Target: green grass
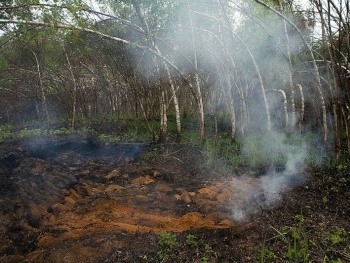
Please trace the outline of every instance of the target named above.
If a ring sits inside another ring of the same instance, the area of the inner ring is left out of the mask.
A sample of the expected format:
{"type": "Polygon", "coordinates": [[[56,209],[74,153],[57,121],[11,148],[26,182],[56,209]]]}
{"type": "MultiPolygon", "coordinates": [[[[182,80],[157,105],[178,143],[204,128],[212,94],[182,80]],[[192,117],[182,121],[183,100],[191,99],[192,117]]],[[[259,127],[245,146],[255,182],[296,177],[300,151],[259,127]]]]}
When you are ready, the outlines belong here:
{"type": "MultiPolygon", "coordinates": [[[[159,249],[157,254],[160,261],[163,262],[178,262],[177,258],[179,254],[183,250],[187,251],[196,251],[195,256],[198,259],[192,262],[200,262],[204,263],[209,262],[216,262],[216,254],[212,246],[206,242],[202,239],[193,234],[185,234],[187,235],[179,234],[175,234],[167,232],[164,232],[159,235],[158,240],[159,249]]],[[[224,263],[228,261],[219,261],[224,263]]],[[[190,256],[194,256],[193,254],[190,256]]]]}
{"type": "MultiPolygon", "coordinates": [[[[208,126],[208,138],[204,141],[200,140],[197,125],[197,121],[195,116],[188,116],[182,120],[182,126],[183,130],[181,143],[193,146],[200,147],[207,156],[209,164],[218,165],[224,165],[229,168],[236,168],[242,166],[256,168],[270,166],[281,166],[285,165],[289,157],[294,154],[298,154],[301,150],[305,150],[305,158],[307,165],[316,166],[332,165],[332,158],[328,152],[324,151],[318,142],[319,136],[312,134],[307,134],[303,137],[299,135],[291,133],[281,134],[250,134],[232,139],[229,133],[222,133],[215,137],[209,120],[208,126]],[[308,145],[307,149],[304,145],[308,145]]],[[[146,120],[143,118],[137,118],[127,115],[122,115],[118,117],[114,115],[107,115],[88,118],[76,117],[76,127],[74,130],[70,128],[71,119],[53,119],[48,123],[44,123],[37,121],[33,121],[16,125],[0,125],[0,141],[48,134],[63,135],[75,133],[90,133],[98,135],[100,139],[115,142],[150,142],[153,140],[157,141],[159,133],[159,120],[155,119],[151,120],[146,120]]],[[[176,124],[174,115],[169,115],[168,120],[168,141],[173,143],[176,139],[176,124]]]]}
{"type": "Polygon", "coordinates": [[[12,139],[16,136],[15,133],[15,128],[14,126],[9,124],[10,125],[0,125],[0,142],[4,141],[5,140],[12,139]]]}
{"type": "Polygon", "coordinates": [[[315,241],[317,234],[307,231],[306,222],[312,225],[317,223],[312,221],[312,219],[307,219],[301,214],[295,215],[295,224],[288,226],[284,226],[279,229],[275,229],[276,235],[268,240],[269,242],[264,241],[261,246],[259,254],[259,263],[275,262],[276,257],[285,259],[283,262],[304,263],[314,262],[314,257],[322,257],[322,262],[327,263],[344,262],[336,256],[341,255],[349,259],[350,254],[346,251],[350,240],[350,232],[342,228],[337,227],[328,231],[317,233],[320,237],[315,241]],[[277,245],[269,247],[269,244],[274,242],[280,242],[279,249],[276,250],[277,245]],[[314,254],[316,250],[318,253],[314,254]]]}

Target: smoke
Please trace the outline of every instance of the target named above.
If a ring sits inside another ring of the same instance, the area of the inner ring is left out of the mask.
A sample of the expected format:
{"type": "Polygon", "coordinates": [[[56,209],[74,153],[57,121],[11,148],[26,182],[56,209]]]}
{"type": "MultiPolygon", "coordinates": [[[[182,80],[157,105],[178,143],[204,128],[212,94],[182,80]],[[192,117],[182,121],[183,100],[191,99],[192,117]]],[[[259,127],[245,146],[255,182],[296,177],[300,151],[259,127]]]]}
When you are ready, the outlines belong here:
{"type": "Polygon", "coordinates": [[[260,161],[267,166],[260,175],[256,173],[252,175],[245,174],[239,177],[233,179],[233,198],[234,202],[232,212],[233,218],[238,221],[243,221],[249,216],[257,213],[264,209],[271,209],[276,207],[281,199],[284,191],[297,186],[301,184],[306,178],[304,171],[306,164],[306,160],[307,146],[302,140],[297,140],[290,142],[284,134],[275,132],[263,135],[263,137],[265,139],[246,137],[246,146],[243,150],[249,158],[257,158],[257,148],[260,148],[259,153],[260,158],[264,158],[260,161]],[[255,141],[255,149],[251,148],[251,140],[255,141]],[[284,161],[283,165],[280,161],[284,161]]]}
{"type": "MultiPolygon", "coordinates": [[[[200,87],[204,96],[206,114],[211,109],[221,109],[227,115],[234,115],[237,131],[242,125],[243,144],[242,154],[248,158],[250,166],[259,171],[252,174],[245,174],[233,178],[233,202],[232,215],[235,220],[242,220],[262,210],[276,207],[281,199],[283,192],[298,185],[305,180],[305,170],[308,144],[302,138],[290,132],[286,126],[294,127],[298,115],[295,111],[295,119],[291,117],[291,105],[297,107],[296,111],[302,112],[304,101],[301,97],[314,101],[318,93],[313,90],[304,90],[305,94],[290,88],[300,84],[311,87],[315,77],[311,74],[304,74],[310,66],[302,61],[301,50],[304,46],[299,36],[289,25],[285,26],[280,17],[249,1],[226,2],[226,7],[218,5],[216,1],[209,1],[194,4],[189,1],[178,8],[173,15],[175,21],[168,21],[160,26],[170,41],[165,45],[161,42],[155,42],[162,51],[161,55],[170,60],[182,71],[183,75],[200,74],[200,87]],[[232,20],[230,26],[224,18],[225,11],[232,20]],[[290,74],[294,79],[294,83],[290,83],[290,74]],[[267,132],[268,126],[272,126],[272,131],[267,132]],[[294,59],[291,66],[289,55],[294,59]],[[227,101],[232,100],[233,106],[227,101]]],[[[164,72],[163,61],[138,49],[134,55],[138,70],[142,74],[151,82],[163,77],[165,84],[167,76],[164,72]]],[[[319,105],[310,108],[311,102],[307,110],[312,117],[312,111],[319,112],[319,105]]],[[[175,70],[171,73],[175,76],[179,73],[175,70]]]]}

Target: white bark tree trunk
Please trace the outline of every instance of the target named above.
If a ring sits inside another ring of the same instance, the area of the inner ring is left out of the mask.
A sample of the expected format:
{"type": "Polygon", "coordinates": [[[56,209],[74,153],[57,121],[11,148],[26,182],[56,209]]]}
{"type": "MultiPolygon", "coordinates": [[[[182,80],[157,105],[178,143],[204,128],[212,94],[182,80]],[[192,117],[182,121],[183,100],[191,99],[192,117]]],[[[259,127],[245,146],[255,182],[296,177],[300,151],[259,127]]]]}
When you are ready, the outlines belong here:
{"type": "Polygon", "coordinates": [[[194,28],[192,16],[192,11],[190,5],[189,0],[187,0],[187,4],[189,9],[189,14],[191,33],[191,42],[193,53],[193,61],[195,72],[194,78],[195,82],[196,92],[197,99],[196,99],[198,110],[199,131],[200,135],[200,138],[203,142],[205,139],[205,119],[204,108],[202,92],[199,75],[198,72],[198,63],[196,47],[195,39],[194,34],[194,28]]]}
{"type": "Polygon", "coordinates": [[[73,83],[72,98],[72,116],[71,127],[74,131],[75,127],[76,115],[77,95],[77,86],[76,79],[74,73],[73,68],[71,64],[67,53],[64,48],[63,48],[65,52],[65,55],[68,66],[69,72],[70,72],[73,83]]]}
{"type": "MultiPolygon", "coordinates": [[[[292,127],[295,127],[296,121],[296,115],[295,96],[295,90],[293,76],[293,67],[291,57],[290,45],[290,41],[288,31],[287,24],[286,20],[282,19],[285,38],[286,47],[287,55],[287,60],[289,68],[288,76],[288,80],[291,93],[290,97],[291,107],[291,123],[290,123],[292,127]]],[[[283,9],[282,1],[279,1],[279,4],[282,11],[283,9]]],[[[288,122],[287,125],[288,127],[288,122]]]]}
{"type": "Polygon", "coordinates": [[[38,80],[39,88],[41,93],[41,97],[42,109],[44,119],[48,122],[49,120],[49,116],[47,104],[46,97],[46,95],[42,80],[40,64],[36,53],[33,50],[32,53],[34,55],[36,63],[38,76],[38,80]]]}

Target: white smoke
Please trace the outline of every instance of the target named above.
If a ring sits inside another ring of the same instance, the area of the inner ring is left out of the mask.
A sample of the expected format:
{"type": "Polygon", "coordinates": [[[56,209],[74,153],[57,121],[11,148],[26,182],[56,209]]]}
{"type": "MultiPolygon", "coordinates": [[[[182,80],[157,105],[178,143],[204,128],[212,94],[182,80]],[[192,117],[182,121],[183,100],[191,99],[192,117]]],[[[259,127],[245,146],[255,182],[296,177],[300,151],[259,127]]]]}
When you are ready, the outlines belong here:
{"type": "Polygon", "coordinates": [[[234,178],[233,186],[234,200],[232,212],[233,218],[238,221],[243,221],[249,216],[260,212],[265,209],[271,209],[276,207],[281,199],[283,194],[283,192],[300,184],[304,181],[306,177],[304,172],[306,153],[306,145],[303,143],[294,144],[287,143],[285,135],[276,133],[272,133],[269,135],[264,135],[274,142],[270,147],[265,148],[263,153],[273,158],[282,152],[286,158],[285,167],[279,168],[271,164],[268,168],[266,172],[260,175],[255,174],[251,175],[246,174],[238,178],[234,178]]]}

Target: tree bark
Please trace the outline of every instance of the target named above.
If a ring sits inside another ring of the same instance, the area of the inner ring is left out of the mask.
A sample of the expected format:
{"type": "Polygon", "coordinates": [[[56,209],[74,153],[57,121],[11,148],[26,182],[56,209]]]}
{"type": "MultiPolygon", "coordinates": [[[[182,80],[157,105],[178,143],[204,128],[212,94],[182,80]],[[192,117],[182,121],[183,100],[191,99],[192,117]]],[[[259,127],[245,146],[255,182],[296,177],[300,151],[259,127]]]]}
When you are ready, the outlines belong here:
{"type": "Polygon", "coordinates": [[[33,50],[32,53],[34,55],[36,63],[38,76],[38,81],[39,87],[41,94],[41,99],[43,116],[46,121],[49,122],[49,116],[48,109],[47,105],[46,96],[45,90],[43,86],[41,72],[40,64],[37,56],[35,52],[33,50]]]}
{"type": "Polygon", "coordinates": [[[76,115],[77,95],[77,85],[76,80],[73,69],[68,56],[67,52],[66,52],[64,47],[63,47],[65,54],[66,59],[68,66],[69,71],[71,75],[73,83],[72,98],[72,116],[71,127],[74,131],[75,127],[76,115]]]}
{"type": "Polygon", "coordinates": [[[221,5],[221,9],[224,17],[226,21],[227,26],[230,31],[232,38],[236,37],[243,46],[244,46],[248,53],[253,63],[256,72],[258,76],[260,86],[264,104],[266,113],[267,123],[267,131],[271,131],[271,118],[269,110],[269,105],[267,100],[266,93],[262,76],[258,65],[253,54],[251,52],[249,48],[245,43],[238,35],[234,33],[231,27],[226,11],[222,2],[222,0],[219,0],[221,5]]]}
{"type": "MultiPolygon", "coordinates": [[[[179,105],[178,101],[175,87],[170,71],[169,66],[163,60],[163,63],[171,89],[173,101],[175,109],[176,118],[177,134],[177,140],[180,140],[181,136],[181,119],[179,105]]],[[[138,2],[134,0],[131,0],[132,4],[139,19],[141,23],[143,30],[150,39],[153,39],[151,44],[159,55],[161,52],[154,40],[150,35],[149,26],[143,14],[140,6],[138,2]]],[[[166,130],[167,123],[165,93],[162,89],[161,94],[160,104],[161,110],[160,112],[161,116],[161,126],[160,135],[161,133],[160,140],[163,141],[166,137],[167,128],[166,130]]],[[[158,70],[159,72],[159,67],[157,64],[158,70]]]]}
{"type": "Polygon", "coordinates": [[[163,144],[166,140],[167,136],[167,122],[166,97],[165,92],[164,90],[160,88],[160,119],[161,117],[160,126],[159,142],[163,144]]]}
{"type": "MultiPolygon", "coordinates": [[[[290,41],[288,31],[287,24],[286,20],[282,19],[286,46],[287,56],[287,60],[289,69],[288,80],[291,93],[290,97],[291,107],[291,127],[295,128],[296,122],[296,115],[295,96],[295,92],[293,76],[293,67],[291,57],[290,45],[290,41]]],[[[283,9],[282,0],[279,0],[279,4],[282,11],[283,9]]],[[[288,126],[288,123],[285,124],[288,126]]]]}
{"type": "Polygon", "coordinates": [[[327,115],[327,111],[325,101],[323,94],[320,75],[316,61],[313,50],[311,49],[310,45],[306,42],[305,38],[299,29],[292,21],[287,18],[282,14],[273,8],[269,6],[263,2],[259,0],[254,0],[254,1],[270,10],[290,24],[297,31],[301,38],[305,46],[308,50],[310,54],[312,61],[315,76],[317,84],[316,87],[319,95],[322,112],[322,123],[324,135],[324,142],[328,142],[328,132],[327,115]]]}
{"type": "Polygon", "coordinates": [[[198,116],[199,128],[200,138],[203,142],[205,139],[205,119],[204,108],[202,92],[198,71],[198,61],[197,56],[196,45],[194,35],[194,28],[192,15],[192,11],[190,5],[189,0],[187,0],[187,5],[189,9],[189,15],[191,31],[191,43],[193,51],[194,69],[195,70],[194,75],[195,84],[196,90],[196,94],[197,98],[196,100],[198,104],[197,106],[198,108],[198,116]]]}
{"type": "Polygon", "coordinates": [[[302,126],[304,122],[305,114],[305,102],[303,88],[299,83],[297,86],[298,87],[301,98],[300,102],[301,101],[300,112],[299,125],[300,129],[302,129],[302,126]]]}

